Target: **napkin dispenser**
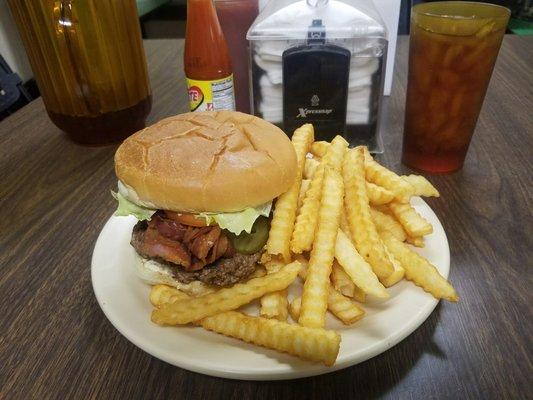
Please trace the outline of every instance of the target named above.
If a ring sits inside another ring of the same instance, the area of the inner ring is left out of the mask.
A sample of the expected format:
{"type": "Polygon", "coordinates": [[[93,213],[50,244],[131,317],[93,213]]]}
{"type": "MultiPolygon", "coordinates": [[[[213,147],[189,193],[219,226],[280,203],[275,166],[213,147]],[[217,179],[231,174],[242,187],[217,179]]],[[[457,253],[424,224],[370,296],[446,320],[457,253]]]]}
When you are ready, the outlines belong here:
{"type": "Polygon", "coordinates": [[[312,24],[309,28],[307,43],[303,45],[291,47],[282,53],[283,118],[283,127],[288,132],[292,132],[304,123],[311,123],[315,126],[320,126],[320,132],[323,139],[330,140],[339,133],[345,131],[349,73],[351,52],[347,49],[334,44],[326,43],[326,32],[321,19],[312,20],[312,24]]]}
{"type": "Polygon", "coordinates": [[[313,123],[317,140],[329,140],[337,134],[344,136],[352,146],[366,144],[372,152],[381,152],[382,148],[379,136],[379,117],[383,88],[385,57],[387,49],[387,31],[371,0],[270,0],[248,31],[250,55],[251,107],[254,114],[281,127],[290,136],[296,128],[306,123],[313,123]]]}

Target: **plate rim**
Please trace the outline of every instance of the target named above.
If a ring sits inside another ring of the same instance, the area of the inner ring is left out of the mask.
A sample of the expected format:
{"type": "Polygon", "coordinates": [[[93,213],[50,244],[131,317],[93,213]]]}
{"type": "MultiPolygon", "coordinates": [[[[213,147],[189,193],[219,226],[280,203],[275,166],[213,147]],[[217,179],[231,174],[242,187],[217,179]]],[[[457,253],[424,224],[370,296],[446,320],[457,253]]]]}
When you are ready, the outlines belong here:
{"type": "MultiPolygon", "coordinates": [[[[434,298],[429,299],[426,305],[418,312],[419,316],[412,324],[405,325],[399,330],[394,332],[391,337],[384,338],[367,347],[363,355],[359,355],[356,360],[349,356],[336,362],[333,366],[326,367],[321,364],[309,363],[310,368],[290,371],[253,370],[252,374],[243,373],[233,368],[229,365],[227,370],[210,369],[199,366],[184,359],[179,361],[154,347],[146,346],[141,337],[136,335],[136,331],[129,331],[125,329],[110,315],[109,308],[105,306],[105,301],[100,296],[101,294],[95,285],[95,275],[97,268],[95,264],[97,249],[101,244],[103,232],[113,223],[115,216],[111,215],[106,222],[100,232],[93,248],[91,259],[91,282],[93,291],[99,306],[107,319],[117,331],[129,341],[141,350],[171,365],[205,375],[229,379],[256,381],[268,381],[298,379],[320,375],[324,375],[362,363],[389,350],[419,328],[427,319],[440,301],[434,298]]],[[[450,267],[450,252],[448,239],[443,226],[433,209],[422,199],[418,197],[415,199],[428,209],[435,217],[443,236],[442,250],[444,250],[445,262],[442,266],[446,271],[445,278],[449,277],[450,267]]],[[[238,339],[230,338],[242,344],[243,342],[238,339]]]]}

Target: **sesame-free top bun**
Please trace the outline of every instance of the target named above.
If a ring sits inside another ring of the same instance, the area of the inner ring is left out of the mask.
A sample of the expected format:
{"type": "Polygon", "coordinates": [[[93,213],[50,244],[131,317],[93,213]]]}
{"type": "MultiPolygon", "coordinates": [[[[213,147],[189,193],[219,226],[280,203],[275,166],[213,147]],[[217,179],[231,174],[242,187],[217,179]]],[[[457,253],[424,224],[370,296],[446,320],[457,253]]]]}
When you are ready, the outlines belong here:
{"type": "Polygon", "coordinates": [[[296,155],[291,142],[281,129],[257,117],[238,112],[222,111],[187,113],[167,118],[132,135],[121,144],[115,155],[115,168],[118,179],[128,187],[133,189],[141,202],[166,210],[198,212],[225,212],[240,211],[247,207],[256,207],[273,199],[289,189],[295,178],[296,170],[296,155]]]}

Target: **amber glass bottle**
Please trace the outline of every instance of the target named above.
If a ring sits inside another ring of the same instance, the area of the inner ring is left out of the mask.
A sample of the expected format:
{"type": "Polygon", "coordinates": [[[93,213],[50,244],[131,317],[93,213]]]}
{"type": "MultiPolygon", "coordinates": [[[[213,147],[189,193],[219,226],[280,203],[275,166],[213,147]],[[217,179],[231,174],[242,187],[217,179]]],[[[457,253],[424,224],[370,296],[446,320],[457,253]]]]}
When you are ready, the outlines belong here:
{"type": "Polygon", "coordinates": [[[119,141],[143,127],[151,106],[151,95],[135,0],[82,0],[8,0],[10,7],[23,41],[47,111],[52,121],[75,141],[87,144],[105,144],[119,141]]]}

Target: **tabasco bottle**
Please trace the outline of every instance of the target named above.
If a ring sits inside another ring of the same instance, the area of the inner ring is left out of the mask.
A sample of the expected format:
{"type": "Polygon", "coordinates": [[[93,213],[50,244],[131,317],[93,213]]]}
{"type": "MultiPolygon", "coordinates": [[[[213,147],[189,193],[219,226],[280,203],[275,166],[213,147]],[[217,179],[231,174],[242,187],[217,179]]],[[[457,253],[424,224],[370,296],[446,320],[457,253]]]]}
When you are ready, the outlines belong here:
{"type": "Polygon", "coordinates": [[[232,68],[228,49],[212,0],[187,0],[187,18],[184,63],[184,68],[187,81],[189,101],[191,111],[206,111],[235,110],[234,89],[232,68]]]}

